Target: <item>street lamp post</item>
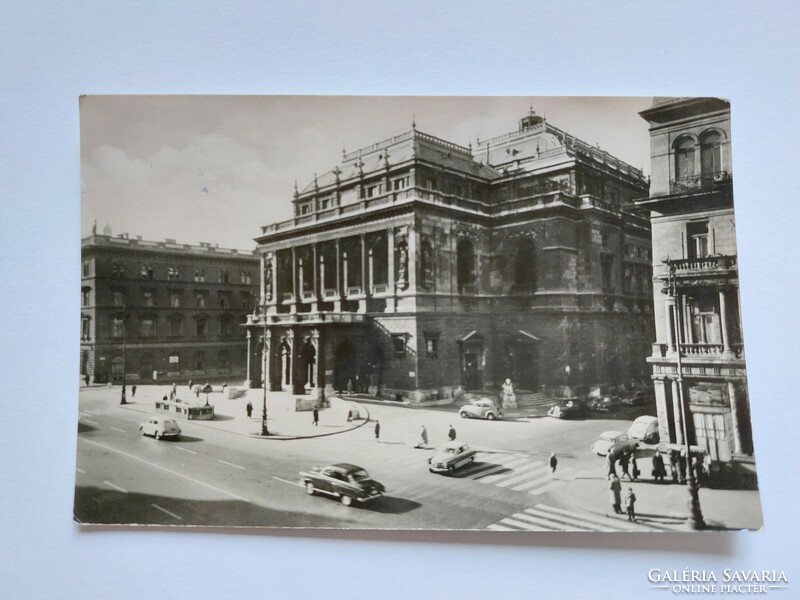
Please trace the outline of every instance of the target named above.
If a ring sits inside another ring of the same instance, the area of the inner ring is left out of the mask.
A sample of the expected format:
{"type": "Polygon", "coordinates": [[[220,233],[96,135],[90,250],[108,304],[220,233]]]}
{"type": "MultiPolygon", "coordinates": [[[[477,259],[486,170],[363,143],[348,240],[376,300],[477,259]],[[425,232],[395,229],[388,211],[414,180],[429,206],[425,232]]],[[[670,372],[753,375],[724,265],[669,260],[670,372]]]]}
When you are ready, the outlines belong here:
{"type": "Polygon", "coordinates": [[[127,331],[126,320],[126,307],[123,305],[122,310],[123,345],[122,353],[123,361],[123,373],[120,404],[123,405],[127,404],[126,397],[126,335],[127,331]]]}
{"type": "Polygon", "coordinates": [[[266,317],[267,311],[266,301],[262,307],[263,336],[262,351],[263,360],[262,371],[263,402],[262,411],[262,427],[261,436],[270,436],[267,423],[267,387],[268,383],[267,370],[267,363],[269,351],[267,347],[267,321],[266,317]]]}
{"type": "Polygon", "coordinates": [[[697,530],[705,528],[705,524],[700,505],[699,494],[699,485],[694,473],[692,462],[691,449],[688,434],[687,409],[685,402],[683,386],[681,348],[681,337],[683,312],[682,307],[683,299],[677,290],[677,286],[674,261],[667,258],[664,262],[669,268],[668,284],[670,297],[674,300],[673,332],[676,350],[676,377],[681,415],[682,429],[687,465],[687,486],[689,493],[689,513],[688,525],[690,529],[697,530]]]}

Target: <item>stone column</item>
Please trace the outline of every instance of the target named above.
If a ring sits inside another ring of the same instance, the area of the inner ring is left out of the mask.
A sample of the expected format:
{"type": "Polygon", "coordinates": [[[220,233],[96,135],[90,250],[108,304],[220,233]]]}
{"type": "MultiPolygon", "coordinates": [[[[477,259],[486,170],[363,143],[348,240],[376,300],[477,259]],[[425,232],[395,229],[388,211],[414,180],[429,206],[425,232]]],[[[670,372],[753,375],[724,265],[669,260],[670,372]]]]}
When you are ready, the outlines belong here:
{"type": "Polygon", "coordinates": [[[685,334],[685,343],[693,345],[694,341],[692,329],[691,304],[689,297],[684,297],[683,310],[684,308],[684,316],[683,318],[685,334]]]}
{"type": "Polygon", "coordinates": [[[292,287],[293,299],[291,307],[291,313],[295,313],[297,310],[298,295],[297,278],[297,270],[298,266],[297,263],[296,250],[293,246],[291,249],[292,257],[292,287]]]}
{"type": "Polygon", "coordinates": [[[301,370],[302,362],[300,354],[303,348],[302,337],[298,331],[293,331],[291,379],[292,385],[292,393],[298,395],[305,395],[305,387],[301,379],[302,372],[301,370]]]}
{"type": "Polygon", "coordinates": [[[271,361],[271,335],[268,329],[264,335],[262,351],[262,361],[261,359],[263,384],[266,389],[270,389],[271,361]]]}
{"type": "Polygon", "coordinates": [[[730,345],[726,299],[726,295],[725,290],[721,289],[719,291],[720,317],[720,325],[723,344],[723,353],[726,355],[732,355],[732,350],[730,345]]]}
{"type": "Polygon", "coordinates": [[[409,226],[408,233],[408,262],[407,266],[408,278],[408,287],[412,292],[416,293],[417,257],[417,245],[416,240],[418,236],[413,224],[409,226]]]}
{"type": "Polygon", "coordinates": [[[251,342],[252,335],[250,330],[247,330],[246,334],[247,346],[246,374],[246,379],[243,385],[248,388],[252,386],[251,377],[251,361],[252,359],[251,342]]]}
{"type": "Polygon", "coordinates": [[[729,381],[727,383],[731,412],[734,446],[734,454],[743,454],[738,409],[738,400],[736,394],[736,388],[733,382],[729,381]]]}
{"type": "Polygon", "coordinates": [[[675,313],[674,315],[675,305],[675,298],[670,296],[665,298],[666,312],[667,342],[667,354],[674,354],[676,349],[674,333],[675,332],[674,323],[675,313]]]}
{"type": "Polygon", "coordinates": [[[394,227],[390,227],[387,231],[387,239],[388,249],[387,253],[388,271],[388,289],[390,296],[387,300],[386,312],[394,312],[396,304],[395,294],[396,292],[395,269],[395,236],[394,227]]]}
{"type": "Polygon", "coordinates": [[[363,232],[360,236],[360,248],[361,270],[361,293],[362,297],[359,301],[359,307],[358,312],[362,314],[366,312],[366,295],[368,294],[367,283],[367,263],[366,248],[365,235],[363,232]]]}
{"type": "Polygon", "coordinates": [[[260,254],[260,294],[259,298],[261,303],[265,303],[266,287],[265,289],[266,281],[265,283],[266,263],[267,259],[265,254],[260,254]]]}
{"type": "Polygon", "coordinates": [[[313,313],[317,311],[317,302],[321,296],[319,287],[318,266],[318,260],[317,245],[315,242],[312,246],[312,286],[313,301],[311,309],[313,313]]]}
{"type": "Polygon", "coordinates": [[[334,312],[341,312],[341,301],[342,297],[341,288],[341,267],[340,244],[338,237],[335,241],[336,258],[335,273],[336,278],[335,285],[334,312]]]}
{"type": "Polygon", "coordinates": [[[680,444],[684,444],[682,417],[683,419],[683,412],[681,404],[680,384],[676,379],[671,380],[672,388],[672,397],[675,426],[675,434],[676,438],[675,443],[680,444]]]}

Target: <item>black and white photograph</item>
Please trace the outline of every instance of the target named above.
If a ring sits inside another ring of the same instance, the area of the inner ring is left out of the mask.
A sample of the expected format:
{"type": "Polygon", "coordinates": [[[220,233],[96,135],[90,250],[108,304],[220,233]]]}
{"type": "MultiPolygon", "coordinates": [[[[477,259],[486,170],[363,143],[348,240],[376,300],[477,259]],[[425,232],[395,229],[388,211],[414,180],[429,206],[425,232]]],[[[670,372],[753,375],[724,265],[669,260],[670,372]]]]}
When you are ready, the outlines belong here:
{"type": "Polygon", "coordinates": [[[725,97],[89,95],[80,98],[81,241],[79,364],[75,365],[77,440],[74,519],[82,527],[130,525],[373,530],[467,530],[514,536],[521,533],[727,531],[763,528],[745,359],[734,206],[732,118],[737,106],[725,97]]]}

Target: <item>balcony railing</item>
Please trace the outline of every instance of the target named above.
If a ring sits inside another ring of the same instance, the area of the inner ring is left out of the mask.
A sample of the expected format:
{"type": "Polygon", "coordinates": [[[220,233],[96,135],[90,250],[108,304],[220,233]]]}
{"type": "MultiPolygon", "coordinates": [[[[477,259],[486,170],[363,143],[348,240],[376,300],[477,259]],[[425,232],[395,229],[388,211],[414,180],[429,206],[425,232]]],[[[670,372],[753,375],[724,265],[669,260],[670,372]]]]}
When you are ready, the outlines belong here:
{"type": "Polygon", "coordinates": [[[716,255],[697,258],[680,259],[672,261],[677,275],[687,274],[691,272],[728,271],[736,268],[737,260],[735,255],[716,255]]]}
{"type": "Polygon", "coordinates": [[[714,172],[706,173],[670,181],[671,194],[691,193],[696,191],[711,190],[717,186],[730,180],[730,174],[726,171],[716,171],[714,172]]]}

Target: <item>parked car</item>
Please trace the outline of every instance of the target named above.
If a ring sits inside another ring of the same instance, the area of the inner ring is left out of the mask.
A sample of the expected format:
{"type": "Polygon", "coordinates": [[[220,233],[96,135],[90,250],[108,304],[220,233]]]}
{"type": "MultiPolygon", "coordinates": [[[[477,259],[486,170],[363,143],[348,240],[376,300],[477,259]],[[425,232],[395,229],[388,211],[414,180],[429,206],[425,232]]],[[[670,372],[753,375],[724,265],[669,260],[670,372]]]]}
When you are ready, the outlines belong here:
{"type": "Polygon", "coordinates": [[[503,416],[502,410],[490,399],[483,399],[475,401],[471,404],[461,406],[459,410],[459,415],[463,418],[476,418],[481,419],[494,420],[503,416]]]}
{"type": "Polygon", "coordinates": [[[154,415],[149,417],[147,421],[140,424],[139,428],[143,435],[152,435],[155,439],[168,438],[177,439],[181,434],[181,429],[175,420],[171,418],[167,418],[159,415],[154,415]]]}
{"type": "Polygon", "coordinates": [[[635,440],[641,440],[650,444],[657,443],[659,440],[658,418],[654,416],[641,416],[635,419],[627,433],[629,437],[635,440]]]}
{"type": "Polygon", "coordinates": [[[364,468],[348,463],[340,463],[322,467],[315,467],[308,471],[300,473],[303,483],[308,494],[312,495],[318,492],[337,498],[346,506],[350,506],[354,501],[364,502],[381,497],[386,490],[385,486],[371,478],[364,468]]]}
{"type": "Polygon", "coordinates": [[[450,442],[429,459],[429,471],[440,473],[445,472],[451,475],[456,469],[474,462],[477,452],[471,449],[468,444],[459,442],[450,442]]]}
{"type": "Polygon", "coordinates": [[[645,391],[640,391],[633,394],[622,399],[622,403],[631,406],[643,406],[649,404],[653,402],[653,397],[652,393],[645,391]]]}
{"type": "Polygon", "coordinates": [[[609,412],[621,403],[619,396],[610,395],[597,398],[589,403],[589,408],[594,411],[603,412],[609,412]]]}
{"type": "Polygon", "coordinates": [[[548,416],[563,419],[569,419],[581,417],[586,413],[586,406],[582,401],[573,399],[561,402],[552,406],[548,412],[548,416]]]}
{"type": "Polygon", "coordinates": [[[605,456],[610,452],[612,448],[619,448],[618,452],[623,452],[626,450],[635,450],[639,443],[632,439],[625,433],[618,431],[611,430],[602,433],[597,441],[591,446],[591,451],[601,456],[605,456]]]}

